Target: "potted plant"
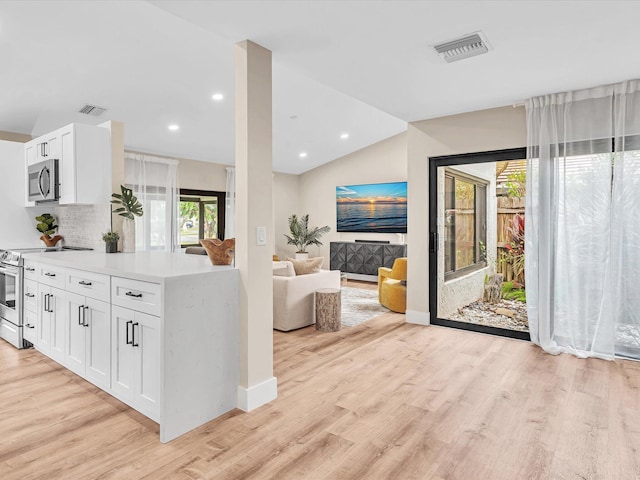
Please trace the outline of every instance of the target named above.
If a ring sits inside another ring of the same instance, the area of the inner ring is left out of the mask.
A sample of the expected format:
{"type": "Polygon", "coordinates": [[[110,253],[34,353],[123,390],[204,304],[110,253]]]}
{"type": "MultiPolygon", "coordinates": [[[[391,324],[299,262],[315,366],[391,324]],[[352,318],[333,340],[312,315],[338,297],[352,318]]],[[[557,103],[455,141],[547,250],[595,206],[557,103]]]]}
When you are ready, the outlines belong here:
{"type": "Polygon", "coordinates": [[[113,231],[108,231],[102,234],[102,239],[105,243],[106,247],[106,253],[117,253],[117,243],[120,238],[120,236],[117,232],[113,231]]]}
{"type": "Polygon", "coordinates": [[[135,252],[135,225],[134,220],[136,216],[140,217],[143,213],[143,208],[141,203],[133,193],[133,190],[121,185],[121,194],[113,193],[111,203],[120,206],[111,212],[124,217],[123,226],[123,252],[135,252]]]}
{"type": "Polygon", "coordinates": [[[323,244],[320,241],[321,236],[330,231],[330,226],[316,227],[308,227],[309,215],[307,214],[300,217],[293,213],[288,220],[291,235],[284,234],[287,239],[287,244],[297,246],[296,258],[308,258],[307,246],[312,245],[320,246],[323,244]]]}
{"type": "Polygon", "coordinates": [[[58,225],[55,225],[55,218],[47,212],[41,215],[36,217],[35,218],[37,222],[36,228],[41,234],[40,239],[44,242],[47,247],[54,247],[58,241],[62,240],[64,238],[59,235],[51,236],[58,229],[58,225]]]}

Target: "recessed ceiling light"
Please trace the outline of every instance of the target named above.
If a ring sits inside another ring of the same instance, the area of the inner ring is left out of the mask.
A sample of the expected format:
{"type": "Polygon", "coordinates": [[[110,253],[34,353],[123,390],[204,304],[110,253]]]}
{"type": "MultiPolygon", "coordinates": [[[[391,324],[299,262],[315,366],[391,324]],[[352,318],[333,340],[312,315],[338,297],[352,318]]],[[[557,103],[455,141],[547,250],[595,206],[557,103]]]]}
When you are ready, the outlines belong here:
{"type": "Polygon", "coordinates": [[[349,138],[349,134],[347,133],[342,133],[340,136],[341,139],[347,139],[349,138]]]}
{"type": "Polygon", "coordinates": [[[212,99],[215,101],[220,101],[224,99],[224,95],[221,93],[217,93],[212,95],[212,99]]]}
{"type": "Polygon", "coordinates": [[[301,152],[299,155],[300,158],[305,158],[307,157],[307,153],[305,152],[301,152]]]}
{"type": "Polygon", "coordinates": [[[176,131],[180,129],[179,125],[175,124],[171,124],[173,125],[169,125],[168,128],[171,131],[176,131]]]}

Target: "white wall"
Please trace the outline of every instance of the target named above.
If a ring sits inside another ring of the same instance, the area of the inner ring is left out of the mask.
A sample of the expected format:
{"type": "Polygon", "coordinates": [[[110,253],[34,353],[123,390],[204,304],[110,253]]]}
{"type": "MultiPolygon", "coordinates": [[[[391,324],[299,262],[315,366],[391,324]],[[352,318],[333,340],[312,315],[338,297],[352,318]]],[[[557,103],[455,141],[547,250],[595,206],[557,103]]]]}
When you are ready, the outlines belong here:
{"type": "Polygon", "coordinates": [[[522,147],[526,146],[526,116],[524,107],[515,108],[509,106],[410,123],[407,137],[407,167],[409,179],[408,232],[407,242],[409,246],[407,301],[407,320],[422,323],[428,322],[429,306],[429,262],[428,243],[429,235],[428,202],[429,194],[428,157],[522,147]]]}
{"type": "Polygon", "coordinates": [[[39,239],[41,234],[36,229],[35,217],[45,212],[54,213],[53,208],[41,207],[24,208],[25,194],[25,178],[24,143],[0,140],[0,249],[36,247],[44,246],[39,239]]]}
{"type": "Polygon", "coordinates": [[[274,232],[274,240],[275,254],[279,256],[281,260],[292,256],[296,248],[288,245],[284,234],[289,232],[288,223],[288,219],[291,213],[298,213],[293,211],[301,202],[299,189],[300,181],[300,176],[281,173],[274,173],[273,178],[274,232]]]}
{"type": "MultiPolygon", "coordinates": [[[[405,181],[407,180],[407,166],[406,133],[401,133],[300,175],[299,190],[299,203],[291,203],[285,217],[293,213],[310,215],[310,225],[315,226],[330,225],[331,231],[322,237],[323,247],[310,246],[309,250],[310,256],[321,256],[325,257],[324,268],[329,268],[329,242],[334,241],[352,241],[356,239],[375,240],[388,240],[392,243],[398,243],[398,236],[394,234],[336,232],[336,186],[405,181]]],[[[286,249],[287,255],[292,256],[296,248],[289,245],[286,249]]],[[[279,234],[289,232],[287,228],[279,234]]],[[[282,216],[282,211],[276,213],[282,216]]],[[[412,201],[409,195],[408,202],[412,201]]],[[[280,217],[275,221],[281,221],[280,217]]],[[[413,248],[409,245],[409,251],[413,248]]]]}
{"type": "Polygon", "coordinates": [[[179,187],[185,189],[216,191],[226,191],[226,165],[208,162],[184,159],[175,159],[179,161],[178,172],[178,177],[179,187]]]}

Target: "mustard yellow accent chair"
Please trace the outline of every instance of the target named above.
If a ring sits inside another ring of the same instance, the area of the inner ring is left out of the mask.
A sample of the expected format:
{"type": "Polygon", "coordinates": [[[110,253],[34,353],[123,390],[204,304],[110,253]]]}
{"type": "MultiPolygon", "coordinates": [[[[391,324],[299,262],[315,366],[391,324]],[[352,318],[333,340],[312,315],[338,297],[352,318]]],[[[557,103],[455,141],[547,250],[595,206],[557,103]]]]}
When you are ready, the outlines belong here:
{"type": "Polygon", "coordinates": [[[379,267],[378,272],[379,303],[392,311],[402,313],[406,313],[406,290],[407,268],[407,257],[396,258],[392,268],[383,267],[379,267]]]}

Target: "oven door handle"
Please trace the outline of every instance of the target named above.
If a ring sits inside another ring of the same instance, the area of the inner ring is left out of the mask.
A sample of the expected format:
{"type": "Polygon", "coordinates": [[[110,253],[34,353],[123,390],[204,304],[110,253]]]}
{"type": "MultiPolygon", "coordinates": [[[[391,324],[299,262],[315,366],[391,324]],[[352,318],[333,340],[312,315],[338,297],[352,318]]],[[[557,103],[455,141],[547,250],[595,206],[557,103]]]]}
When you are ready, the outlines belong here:
{"type": "Polygon", "coordinates": [[[18,276],[18,272],[12,269],[5,267],[0,266],[0,273],[3,274],[8,275],[13,277],[17,277],[18,276]]]}

